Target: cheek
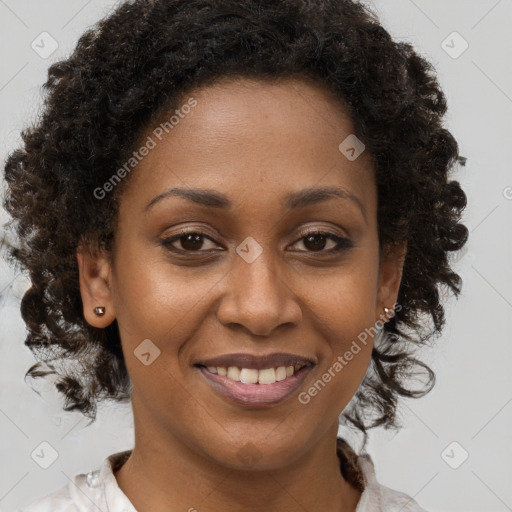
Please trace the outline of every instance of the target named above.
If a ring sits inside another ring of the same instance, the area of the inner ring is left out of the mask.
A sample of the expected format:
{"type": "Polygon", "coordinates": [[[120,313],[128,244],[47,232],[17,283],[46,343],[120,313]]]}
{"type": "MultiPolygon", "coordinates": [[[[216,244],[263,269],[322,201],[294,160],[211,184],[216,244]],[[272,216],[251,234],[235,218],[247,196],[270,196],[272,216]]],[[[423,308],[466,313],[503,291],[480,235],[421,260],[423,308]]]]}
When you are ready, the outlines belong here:
{"type": "Polygon", "coordinates": [[[338,281],[332,280],[329,294],[323,293],[311,298],[315,303],[314,325],[313,330],[322,342],[318,346],[321,365],[315,373],[311,375],[305,387],[305,393],[300,396],[301,403],[310,403],[318,415],[328,417],[334,411],[339,415],[350,401],[359,387],[366,373],[371,360],[374,333],[373,327],[375,295],[372,286],[349,286],[350,280],[341,279],[338,281]]]}
{"type": "Polygon", "coordinates": [[[339,402],[341,409],[345,406],[359,386],[370,363],[374,336],[375,306],[377,295],[378,264],[375,255],[361,252],[360,257],[353,259],[351,264],[340,268],[336,271],[310,281],[308,301],[305,307],[312,312],[313,330],[325,343],[319,345],[323,364],[313,381],[322,380],[318,384],[310,383],[320,390],[324,382],[328,388],[325,398],[329,395],[328,402],[339,402]]]}
{"type": "Polygon", "coordinates": [[[175,354],[184,340],[190,339],[205,319],[215,285],[220,280],[216,272],[198,272],[197,268],[178,267],[170,263],[163,252],[153,250],[145,254],[139,249],[119,251],[122,255],[116,259],[114,276],[114,306],[123,344],[126,348],[132,350],[145,339],[150,339],[164,353],[175,354]]]}
{"type": "Polygon", "coordinates": [[[340,342],[346,341],[350,337],[356,336],[367,327],[373,325],[375,314],[375,307],[378,289],[378,263],[376,255],[366,249],[358,249],[351,257],[347,263],[325,273],[319,273],[307,279],[301,279],[299,296],[308,298],[304,307],[314,312],[311,316],[317,324],[316,328],[324,328],[330,330],[328,338],[340,342]]]}

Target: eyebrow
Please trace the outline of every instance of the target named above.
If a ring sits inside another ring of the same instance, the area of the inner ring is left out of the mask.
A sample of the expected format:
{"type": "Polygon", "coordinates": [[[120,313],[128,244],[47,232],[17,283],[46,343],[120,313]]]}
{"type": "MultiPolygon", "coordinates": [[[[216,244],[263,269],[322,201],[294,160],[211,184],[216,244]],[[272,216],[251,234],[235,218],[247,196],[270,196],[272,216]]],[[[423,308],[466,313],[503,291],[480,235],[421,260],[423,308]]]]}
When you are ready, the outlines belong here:
{"type": "MultiPolygon", "coordinates": [[[[328,187],[312,187],[288,194],[284,199],[284,205],[286,209],[291,210],[302,208],[319,203],[332,198],[340,198],[349,200],[358,206],[362,213],[366,222],[367,220],[367,215],[365,207],[361,200],[354,194],[343,188],[330,186],[328,187]]],[[[173,187],[163,192],[155,197],[144,207],[143,212],[146,212],[159,201],[169,197],[180,197],[186,199],[202,206],[220,209],[231,209],[233,205],[232,201],[226,196],[219,192],[206,189],[197,189],[177,187],[173,187]]]]}

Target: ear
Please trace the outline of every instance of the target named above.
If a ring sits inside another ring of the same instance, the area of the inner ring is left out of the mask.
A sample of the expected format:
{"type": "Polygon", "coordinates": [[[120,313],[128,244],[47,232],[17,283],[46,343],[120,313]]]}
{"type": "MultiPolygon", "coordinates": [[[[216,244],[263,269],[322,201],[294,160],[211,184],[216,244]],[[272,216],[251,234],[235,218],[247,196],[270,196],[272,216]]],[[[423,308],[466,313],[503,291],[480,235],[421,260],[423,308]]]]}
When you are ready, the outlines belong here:
{"type": "Polygon", "coordinates": [[[111,275],[111,268],[110,259],[104,250],[99,250],[94,252],[80,244],[77,249],[76,257],[78,262],[80,291],[82,299],[84,319],[92,326],[99,328],[105,328],[114,321],[115,317],[114,303],[112,294],[111,275]],[[100,306],[105,308],[105,313],[100,316],[94,312],[94,308],[100,306]]]}
{"type": "Polygon", "coordinates": [[[380,320],[384,322],[393,315],[395,308],[402,277],[404,263],[407,250],[407,246],[405,245],[388,245],[383,247],[381,253],[380,267],[378,288],[376,304],[375,321],[380,320]],[[391,310],[388,315],[385,312],[385,307],[391,310]]]}

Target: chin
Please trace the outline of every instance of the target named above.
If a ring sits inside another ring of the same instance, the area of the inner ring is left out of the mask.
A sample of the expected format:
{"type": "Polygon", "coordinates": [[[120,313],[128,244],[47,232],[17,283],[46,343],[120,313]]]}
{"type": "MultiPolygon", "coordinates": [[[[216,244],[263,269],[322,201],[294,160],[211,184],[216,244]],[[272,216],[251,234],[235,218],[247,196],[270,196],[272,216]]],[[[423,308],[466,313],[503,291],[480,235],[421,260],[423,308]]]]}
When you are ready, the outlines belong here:
{"type": "Polygon", "coordinates": [[[216,445],[223,448],[222,452],[210,453],[210,455],[218,464],[237,471],[254,471],[277,470],[293,463],[300,455],[299,450],[295,443],[283,444],[283,442],[276,439],[274,443],[269,443],[268,435],[264,434],[260,439],[254,436],[247,436],[247,438],[239,440],[236,444],[232,441],[220,442],[216,445]],[[233,450],[226,448],[229,448],[236,448],[233,450]]]}

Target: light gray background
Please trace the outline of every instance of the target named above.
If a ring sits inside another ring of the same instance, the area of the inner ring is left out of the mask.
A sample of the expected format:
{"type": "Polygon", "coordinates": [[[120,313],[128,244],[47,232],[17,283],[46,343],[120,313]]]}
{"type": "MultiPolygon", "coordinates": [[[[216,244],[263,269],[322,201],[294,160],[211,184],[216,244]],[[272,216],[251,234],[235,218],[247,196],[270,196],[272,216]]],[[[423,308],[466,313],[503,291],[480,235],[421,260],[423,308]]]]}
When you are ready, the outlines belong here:
{"type": "MultiPolygon", "coordinates": [[[[512,346],[510,334],[512,311],[512,145],[511,0],[376,0],[368,3],[374,7],[384,25],[395,38],[412,42],[434,65],[449,102],[447,125],[459,142],[462,155],[468,158],[467,166],[459,168],[456,175],[468,195],[469,205],[463,218],[471,233],[469,245],[457,264],[465,283],[461,299],[447,302],[447,324],[443,335],[424,357],[437,373],[438,384],[426,398],[404,402],[399,412],[405,427],[398,434],[373,430],[368,449],[375,461],[378,480],[387,486],[405,491],[429,511],[500,512],[512,509],[512,346]],[[457,31],[470,47],[455,59],[464,42],[452,32],[457,31]],[[466,451],[470,457],[456,469],[450,468],[460,463],[466,451]]],[[[84,429],[87,422],[79,413],[62,413],[61,402],[50,385],[38,383],[39,397],[22,378],[34,359],[23,343],[26,331],[19,312],[19,301],[28,283],[21,277],[15,278],[3,260],[0,265],[0,511],[11,511],[66,484],[73,475],[97,468],[106,455],[133,447],[133,424],[130,406],[102,406],[96,422],[84,429]],[[45,471],[30,456],[43,440],[49,443],[58,451],[58,459],[45,471]]],[[[7,153],[20,143],[19,131],[36,115],[48,64],[68,55],[82,32],[112,9],[117,2],[97,0],[0,0],[0,156],[4,164],[7,153]],[[48,59],[41,58],[30,46],[43,30],[49,32],[60,46],[48,59]]]]}

